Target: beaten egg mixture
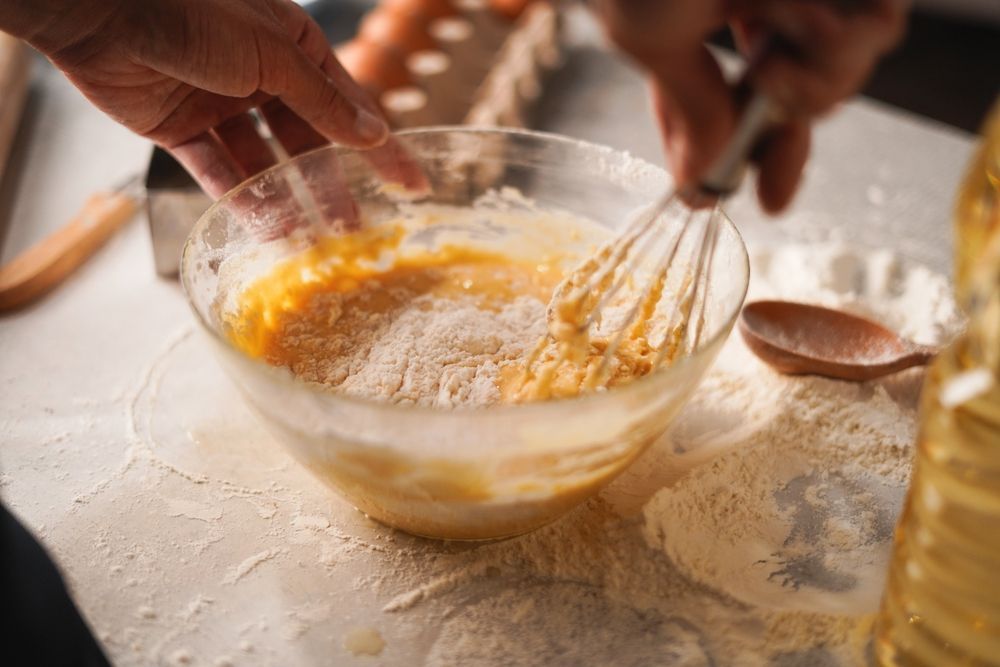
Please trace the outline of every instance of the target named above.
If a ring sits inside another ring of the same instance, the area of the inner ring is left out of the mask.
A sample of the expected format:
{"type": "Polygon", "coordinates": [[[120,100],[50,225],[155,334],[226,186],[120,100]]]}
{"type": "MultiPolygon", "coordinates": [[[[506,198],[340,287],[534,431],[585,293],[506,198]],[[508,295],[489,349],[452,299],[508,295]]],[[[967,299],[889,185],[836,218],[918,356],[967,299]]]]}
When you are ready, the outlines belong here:
{"type": "Polygon", "coordinates": [[[469,399],[443,403],[516,403],[574,396],[584,391],[614,386],[647,374],[671,354],[660,354],[660,346],[676,346],[676,335],[658,331],[652,344],[662,284],[645,296],[621,340],[608,351],[611,338],[588,327],[588,312],[600,295],[563,280],[609,233],[596,225],[575,219],[499,212],[486,221],[486,235],[475,229],[482,220],[457,233],[451,227],[462,217],[441,211],[406,216],[346,235],[321,239],[308,249],[280,262],[241,291],[236,309],[226,317],[226,330],[232,343],[248,355],[289,370],[299,378],[333,390],[402,402],[437,404],[430,395],[461,382],[493,385],[451,394],[469,399]],[[427,230],[438,232],[430,244],[419,240],[427,230]],[[499,240],[488,237],[499,228],[509,232],[499,240]],[[403,318],[417,325],[404,330],[396,325],[403,318]],[[378,373],[359,380],[373,363],[378,373]],[[424,363],[422,356],[433,356],[433,363],[424,363]]]}

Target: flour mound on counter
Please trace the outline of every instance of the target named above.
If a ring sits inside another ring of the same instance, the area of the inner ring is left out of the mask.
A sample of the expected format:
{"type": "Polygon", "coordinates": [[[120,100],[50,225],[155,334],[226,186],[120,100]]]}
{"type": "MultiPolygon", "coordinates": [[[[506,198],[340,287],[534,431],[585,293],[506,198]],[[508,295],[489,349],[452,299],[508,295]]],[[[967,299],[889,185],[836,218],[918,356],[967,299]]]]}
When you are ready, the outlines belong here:
{"type": "Polygon", "coordinates": [[[756,383],[754,391],[745,391],[736,399],[745,413],[759,424],[732,444],[732,450],[690,472],[677,484],[662,490],[645,506],[645,532],[649,545],[662,549],[687,576],[748,604],[774,608],[849,614],[878,605],[894,524],[902,500],[915,435],[914,420],[881,387],[853,386],[813,377],[790,381],[760,373],[732,379],[732,384],[756,383]]]}
{"type": "Polygon", "coordinates": [[[495,308],[482,308],[474,297],[398,294],[398,308],[343,308],[341,294],[324,293],[313,296],[309,309],[329,312],[331,319],[336,319],[335,332],[324,331],[318,335],[307,326],[290,326],[286,335],[301,357],[290,369],[300,378],[351,396],[381,399],[395,404],[443,407],[487,405],[501,400],[497,382],[502,368],[523,358],[543,335],[545,304],[533,296],[520,296],[495,308]]]}
{"type": "MultiPolygon", "coordinates": [[[[688,577],[751,605],[843,614],[876,607],[881,593],[894,523],[903,499],[916,432],[913,406],[923,372],[912,371],[879,382],[854,384],[813,377],[783,377],[762,365],[742,345],[729,345],[703,389],[707,396],[720,392],[710,437],[717,457],[657,494],[644,508],[647,543],[663,550],[688,577]],[[718,408],[731,417],[734,428],[718,430],[718,408]]],[[[959,326],[947,279],[919,267],[906,267],[888,252],[861,254],[839,245],[781,248],[755,256],[756,275],[750,298],[791,298],[845,309],[879,320],[907,336],[938,344],[959,326]]],[[[699,432],[698,416],[690,410],[677,431],[699,432]]]]}
{"type": "Polygon", "coordinates": [[[946,341],[956,330],[962,320],[952,297],[952,285],[948,279],[922,265],[907,262],[889,250],[863,250],[839,243],[810,245],[789,245],[760,250],[753,258],[754,279],[748,299],[777,298],[811,303],[845,310],[880,322],[905,337],[923,343],[931,344],[946,341]]]}

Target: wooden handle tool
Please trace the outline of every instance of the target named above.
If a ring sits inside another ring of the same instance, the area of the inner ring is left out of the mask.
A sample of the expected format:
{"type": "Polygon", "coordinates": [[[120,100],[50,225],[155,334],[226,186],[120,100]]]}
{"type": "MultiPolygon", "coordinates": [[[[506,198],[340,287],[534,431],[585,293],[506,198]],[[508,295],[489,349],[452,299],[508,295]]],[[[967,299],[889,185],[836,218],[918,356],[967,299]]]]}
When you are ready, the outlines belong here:
{"type": "Polygon", "coordinates": [[[0,31],[0,179],[2,179],[5,164],[15,137],[17,128],[28,93],[30,78],[31,52],[28,46],[19,40],[0,31]]]}
{"type": "Polygon", "coordinates": [[[42,297],[60,284],[92,255],[121,227],[134,216],[140,204],[138,190],[140,183],[139,178],[132,178],[127,184],[114,190],[93,195],[87,200],[78,215],[62,228],[28,249],[0,268],[0,313],[24,306],[42,297]]]}

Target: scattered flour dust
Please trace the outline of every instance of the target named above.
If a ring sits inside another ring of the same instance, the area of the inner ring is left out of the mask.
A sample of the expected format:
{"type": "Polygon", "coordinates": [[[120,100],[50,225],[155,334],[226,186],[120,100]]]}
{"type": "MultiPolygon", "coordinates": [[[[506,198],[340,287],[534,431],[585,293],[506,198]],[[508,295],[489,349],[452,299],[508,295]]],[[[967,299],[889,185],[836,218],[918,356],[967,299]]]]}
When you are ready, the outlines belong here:
{"type": "MultiPolygon", "coordinates": [[[[441,622],[427,660],[430,665],[494,664],[737,665],[826,666],[862,663],[871,613],[877,609],[893,531],[908,476],[916,423],[915,402],[923,371],[911,371],[883,381],[856,385],[817,378],[787,378],[774,373],[751,355],[735,334],[671,433],[604,492],[556,523],[521,538],[484,545],[443,560],[437,574],[405,587],[384,608],[385,613],[405,615],[418,608],[439,611],[441,622]]],[[[768,248],[756,253],[750,298],[789,298],[838,307],[876,318],[901,333],[927,343],[942,342],[961,325],[945,278],[885,253],[856,251],[837,245],[768,248]]]]}

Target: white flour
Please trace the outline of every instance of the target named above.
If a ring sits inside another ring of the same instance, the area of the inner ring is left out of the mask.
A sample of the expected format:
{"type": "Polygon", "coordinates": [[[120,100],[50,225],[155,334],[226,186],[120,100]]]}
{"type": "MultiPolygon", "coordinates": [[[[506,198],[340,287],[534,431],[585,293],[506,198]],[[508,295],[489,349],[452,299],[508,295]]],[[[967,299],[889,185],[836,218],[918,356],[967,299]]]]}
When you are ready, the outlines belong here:
{"type": "Polygon", "coordinates": [[[330,313],[337,320],[334,334],[326,328],[318,334],[306,325],[300,333],[291,327],[286,335],[306,360],[291,368],[300,378],[332,387],[345,394],[381,399],[396,404],[412,404],[448,407],[459,405],[484,405],[497,402],[501,396],[497,385],[502,365],[523,359],[545,331],[545,304],[531,296],[521,296],[496,310],[481,308],[474,297],[401,294],[401,307],[387,311],[341,306],[342,294],[326,293],[312,297],[308,308],[330,313]]]}

